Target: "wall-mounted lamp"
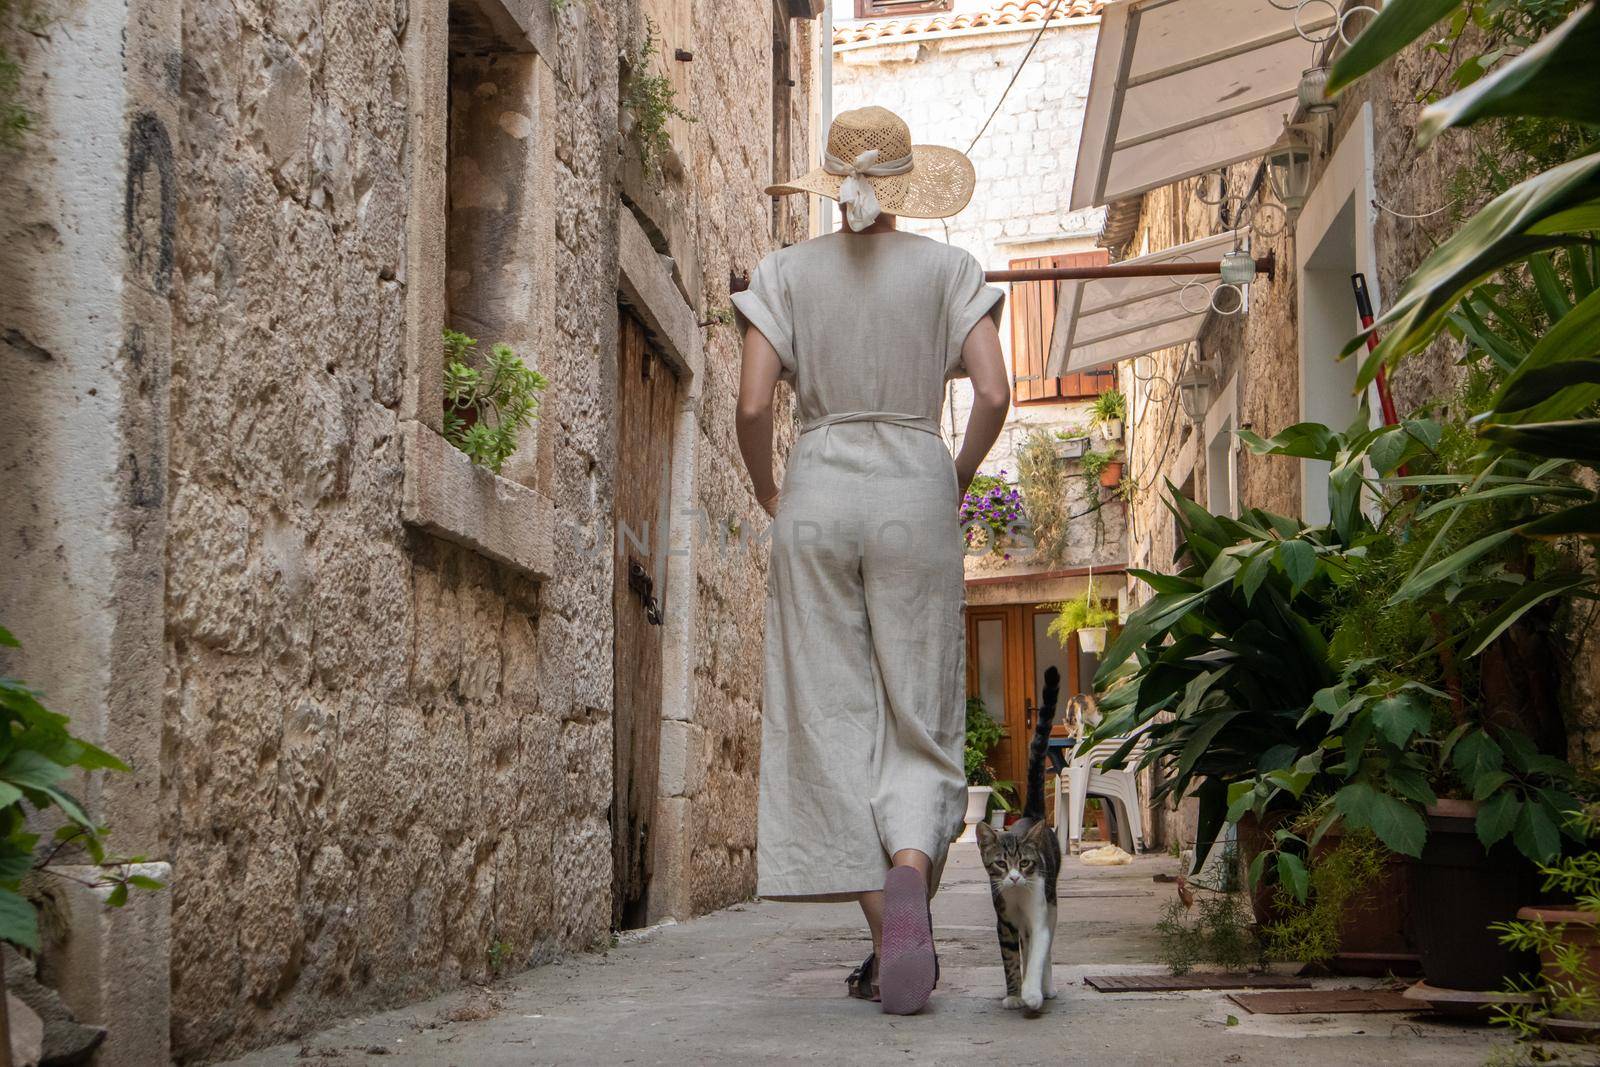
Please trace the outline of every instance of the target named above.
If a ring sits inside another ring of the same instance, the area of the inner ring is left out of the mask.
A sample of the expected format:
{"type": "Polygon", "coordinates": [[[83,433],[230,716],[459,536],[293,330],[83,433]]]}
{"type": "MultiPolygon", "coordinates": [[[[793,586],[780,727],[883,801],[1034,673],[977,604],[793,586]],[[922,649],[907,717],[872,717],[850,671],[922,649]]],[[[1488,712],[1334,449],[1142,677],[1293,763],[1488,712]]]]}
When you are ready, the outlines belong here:
{"type": "Polygon", "coordinates": [[[1211,405],[1211,396],[1215,381],[1215,374],[1209,364],[1201,362],[1196,364],[1179,379],[1178,384],[1182,409],[1187,417],[1193,422],[1198,423],[1204,418],[1211,405]]]}
{"type": "Polygon", "coordinates": [[[1238,287],[1252,284],[1257,274],[1257,262],[1251,253],[1241,248],[1237,248],[1221,256],[1220,267],[1220,276],[1222,283],[1238,287]]]}
{"type": "Polygon", "coordinates": [[[1319,65],[1303,70],[1298,91],[1299,103],[1309,115],[1320,115],[1336,110],[1337,104],[1327,96],[1326,92],[1329,75],[1329,67],[1319,65]]]}
{"type": "Polygon", "coordinates": [[[1286,138],[1268,152],[1266,159],[1268,178],[1273,192],[1289,214],[1295,215],[1303,208],[1309,193],[1312,177],[1312,152],[1305,145],[1291,138],[1286,138]]]}

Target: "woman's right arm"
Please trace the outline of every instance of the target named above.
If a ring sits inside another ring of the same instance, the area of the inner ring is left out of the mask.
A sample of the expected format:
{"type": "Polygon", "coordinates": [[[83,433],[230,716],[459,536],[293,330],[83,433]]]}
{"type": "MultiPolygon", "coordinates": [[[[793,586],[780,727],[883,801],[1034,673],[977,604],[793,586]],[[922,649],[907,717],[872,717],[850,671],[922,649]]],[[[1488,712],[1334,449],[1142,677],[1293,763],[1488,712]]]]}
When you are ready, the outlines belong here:
{"type": "Polygon", "coordinates": [[[963,344],[962,360],[970,377],[974,397],[961,448],[955,462],[960,492],[964,496],[980,465],[999,436],[1010,407],[1011,398],[1010,385],[997,327],[992,317],[985,315],[973,328],[963,344]]]}
{"type": "Polygon", "coordinates": [[[776,514],[779,490],[773,474],[773,415],[774,393],[782,368],[778,353],[759,329],[752,326],[745,330],[739,392],[736,414],[736,431],[741,453],[749,473],[757,500],[770,516],[776,514]]]}

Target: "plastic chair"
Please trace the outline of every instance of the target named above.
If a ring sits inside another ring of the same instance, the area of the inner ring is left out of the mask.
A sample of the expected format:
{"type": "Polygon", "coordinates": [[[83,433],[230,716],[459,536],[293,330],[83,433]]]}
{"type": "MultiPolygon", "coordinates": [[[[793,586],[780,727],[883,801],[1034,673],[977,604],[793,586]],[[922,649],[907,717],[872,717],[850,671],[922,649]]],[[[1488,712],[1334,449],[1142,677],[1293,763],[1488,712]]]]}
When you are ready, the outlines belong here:
{"type": "Polygon", "coordinates": [[[1143,805],[1136,768],[1150,741],[1142,737],[1130,751],[1121,769],[1103,769],[1100,765],[1122,748],[1129,738],[1121,737],[1102,741],[1085,753],[1078,754],[1058,772],[1056,814],[1057,831],[1063,854],[1076,852],[1081,842],[1085,807],[1090,795],[1100,799],[1112,810],[1113,833],[1119,846],[1130,853],[1137,853],[1145,844],[1143,805]]]}

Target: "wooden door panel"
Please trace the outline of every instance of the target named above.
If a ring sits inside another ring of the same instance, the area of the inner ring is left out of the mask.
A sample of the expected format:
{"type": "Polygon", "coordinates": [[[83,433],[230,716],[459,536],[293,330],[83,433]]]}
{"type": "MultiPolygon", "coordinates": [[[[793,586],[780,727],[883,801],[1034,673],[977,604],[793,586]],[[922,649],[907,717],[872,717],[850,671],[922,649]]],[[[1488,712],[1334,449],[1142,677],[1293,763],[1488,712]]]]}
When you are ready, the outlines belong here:
{"type": "Polygon", "coordinates": [[[672,433],[678,384],[669,366],[652,352],[645,328],[638,318],[624,309],[619,330],[614,579],[614,726],[613,749],[614,791],[612,813],[614,876],[613,922],[620,929],[641,927],[647,920],[650,867],[650,827],[657,789],[662,678],[661,620],[665,610],[666,570],[670,540],[670,486],[672,433]]]}

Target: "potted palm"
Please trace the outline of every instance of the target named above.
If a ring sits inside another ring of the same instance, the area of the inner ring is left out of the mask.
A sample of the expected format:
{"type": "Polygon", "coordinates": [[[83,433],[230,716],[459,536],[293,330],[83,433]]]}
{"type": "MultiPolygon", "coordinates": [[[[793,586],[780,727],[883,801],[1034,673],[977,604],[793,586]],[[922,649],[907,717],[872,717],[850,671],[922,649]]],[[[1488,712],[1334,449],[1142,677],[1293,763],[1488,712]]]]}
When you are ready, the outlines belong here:
{"type": "Polygon", "coordinates": [[[1098,395],[1093,403],[1091,410],[1093,421],[1102,438],[1109,442],[1120,441],[1123,435],[1123,428],[1126,417],[1126,397],[1120,390],[1112,389],[1098,395]]]}

